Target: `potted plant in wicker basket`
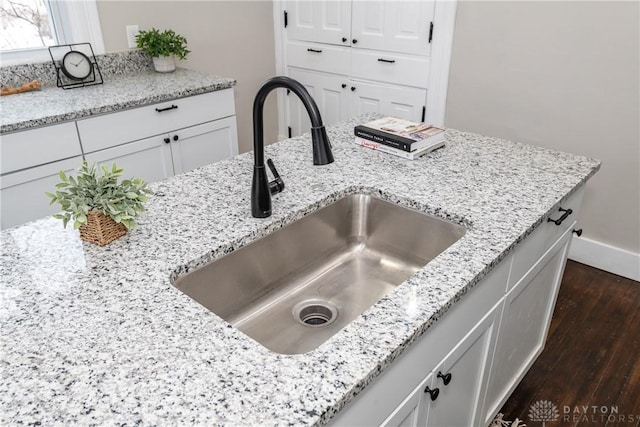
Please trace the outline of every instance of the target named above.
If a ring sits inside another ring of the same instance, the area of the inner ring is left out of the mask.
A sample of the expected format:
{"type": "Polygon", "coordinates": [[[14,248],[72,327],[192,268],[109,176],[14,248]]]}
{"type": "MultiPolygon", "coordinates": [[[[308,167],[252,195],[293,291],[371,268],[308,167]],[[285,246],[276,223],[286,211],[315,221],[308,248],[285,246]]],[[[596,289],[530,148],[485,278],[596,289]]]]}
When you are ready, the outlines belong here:
{"type": "Polygon", "coordinates": [[[57,202],[61,205],[62,211],[52,216],[62,220],[64,228],[71,220],[75,229],[79,229],[81,239],[100,245],[105,245],[126,234],[127,230],[137,228],[135,220],[139,213],[144,211],[143,203],[147,200],[151,192],[146,186],[146,182],[139,178],[126,179],[118,184],[118,178],[123,174],[123,169],[119,169],[114,162],[111,168],[101,166],[102,175],[98,177],[98,169],[95,165],[89,166],[85,160],[78,170],[77,177],[67,176],[62,170],[59,174],[61,183],[56,184],[56,193],[46,193],[51,199],[50,205],[57,202]]]}
{"type": "Polygon", "coordinates": [[[154,28],[147,31],[140,31],[136,36],[136,43],[138,48],[152,57],[155,71],[160,72],[171,72],[176,69],[175,58],[184,59],[190,51],[187,48],[187,39],[171,30],[166,30],[162,32],[154,28]]]}

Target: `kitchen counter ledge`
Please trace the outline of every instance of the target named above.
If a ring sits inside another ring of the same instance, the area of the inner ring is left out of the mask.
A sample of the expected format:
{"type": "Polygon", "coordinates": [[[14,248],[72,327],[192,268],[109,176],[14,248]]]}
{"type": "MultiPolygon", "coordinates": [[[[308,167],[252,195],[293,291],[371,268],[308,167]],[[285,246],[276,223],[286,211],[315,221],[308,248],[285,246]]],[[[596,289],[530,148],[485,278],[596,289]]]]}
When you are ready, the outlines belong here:
{"type": "Polygon", "coordinates": [[[599,169],[599,160],[452,130],[447,131],[446,146],[413,162],[353,145],[353,126],[372,118],[368,115],[327,128],[334,147],[335,164],[314,168],[309,135],[266,146],[266,156],[273,158],[286,184],[286,191],[273,197],[273,217],[257,220],[250,216],[250,192],[253,157],[251,152],[151,185],[155,192],[139,222],[140,227],[105,248],[81,242],[76,231],[63,228],[60,222],[50,217],[2,232],[1,284],[0,425],[13,425],[21,423],[72,424],[323,425],[391,363],[505,257],[563,201],[599,169]],[[466,235],[316,350],[298,356],[272,353],[171,286],[171,278],[248,243],[349,193],[364,192],[463,224],[468,228],[466,235]]]}

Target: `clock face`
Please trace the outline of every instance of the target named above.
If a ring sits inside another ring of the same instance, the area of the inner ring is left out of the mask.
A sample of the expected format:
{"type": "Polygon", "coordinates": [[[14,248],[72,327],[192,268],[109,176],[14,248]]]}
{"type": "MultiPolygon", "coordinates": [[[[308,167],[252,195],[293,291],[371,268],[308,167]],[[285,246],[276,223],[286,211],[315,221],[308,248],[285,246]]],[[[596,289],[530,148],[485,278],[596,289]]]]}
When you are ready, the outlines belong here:
{"type": "Polygon", "coordinates": [[[81,52],[72,50],[65,54],[62,60],[61,67],[62,72],[70,79],[75,80],[82,80],[90,76],[93,68],[93,65],[87,56],[81,52]]]}

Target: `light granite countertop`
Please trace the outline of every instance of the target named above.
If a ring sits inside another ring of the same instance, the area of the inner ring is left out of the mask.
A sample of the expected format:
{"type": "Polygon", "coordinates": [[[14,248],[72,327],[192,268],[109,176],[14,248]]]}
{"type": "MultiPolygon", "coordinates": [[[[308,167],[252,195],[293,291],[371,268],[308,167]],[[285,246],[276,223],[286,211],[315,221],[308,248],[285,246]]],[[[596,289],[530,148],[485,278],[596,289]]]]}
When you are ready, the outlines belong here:
{"type": "Polygon", "coordinates": [[[248,425],[320,425],[325,423],[419,337],[561,203],[599,169],[599,160],[452,130],[447,131],[446,146],[413,162],[353,145],[353,126],[366,120],[367,116],[327,128],[334,147],[335,164],[312,167],[312,150],[307,135],[267,146],[267,156],[272,158],[286,183],[286,191],[273,197],[273,217],[255,220],[250,214],[251,152],[153,184],[155,192],[139,222],[140,227],[105,248],[81,242],[77,231],[63,228],[60,222],[50,217],[2,232],[1,285],[0,424],[85,425],[143,424],[248,425]],[[280,355],[266,349],[173,287],[169,277],[221,256],[343,196],[361,191],[466,225],[467,234],[317,349],[301,355],[280,355]]]}
{"type": "Polygon", "coordinates": [[[158,73],[150,70],[108,77],[103,84],[64,90],[55,86],[48,86],[36,91],[0,97],[0,133],[7,133],[60,122],[161,102],[172,99],[230,88],[235,84],[235,79],[206,74],[191,70],[178,68],[173,73],[158,73]]]}

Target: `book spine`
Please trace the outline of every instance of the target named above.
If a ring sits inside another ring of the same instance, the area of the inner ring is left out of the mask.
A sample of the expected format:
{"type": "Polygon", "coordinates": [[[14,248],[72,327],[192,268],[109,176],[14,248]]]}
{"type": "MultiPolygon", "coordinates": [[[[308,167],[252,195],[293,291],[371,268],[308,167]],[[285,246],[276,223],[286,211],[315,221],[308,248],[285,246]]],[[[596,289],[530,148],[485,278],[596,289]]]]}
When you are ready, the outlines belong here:
{"type": "Polygon", "coordinates": [[[364,139],[360,137],[356,137],[354,141],[358,145],[374,150],[380,151],[385,153],[394,155],[405,159],[412,160],[414,159],[413,155],[409,153],[402,150],[399,150],[389,146],[364,139]]]}
{"type": "Polygon", "coordinates": [[[409,152],[412,150],[411,145],[414,141],[409,139],[394,135],[375,129],[370,128],[363,125],[359,125],[354,128],[355,136],[362,138],[381,144],[387,145],[394,148],[409,152]]]}

